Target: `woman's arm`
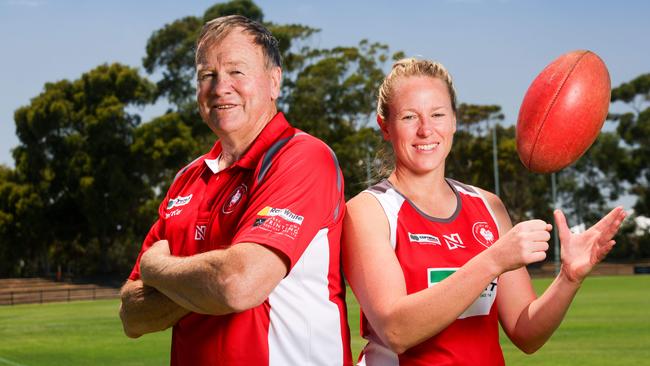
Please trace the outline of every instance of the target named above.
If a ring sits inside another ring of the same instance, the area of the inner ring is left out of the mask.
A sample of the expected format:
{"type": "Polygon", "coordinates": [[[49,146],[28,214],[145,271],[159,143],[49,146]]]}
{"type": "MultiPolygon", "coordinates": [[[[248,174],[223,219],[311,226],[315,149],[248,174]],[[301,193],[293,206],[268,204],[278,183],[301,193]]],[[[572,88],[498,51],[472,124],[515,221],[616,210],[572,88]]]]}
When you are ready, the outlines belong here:
{"type": "MultiPolygon", "coordinates": [[[[570,232],[563,214],[557,209],[555,213],[556,226],[559,231],[562,247],[562,269],[553,282],[539,298],[537,298],[531,284],[529,276],[525,268],[505,273],[499,278],[499,291],[497,297],[500,321],[505,332],[514,344],[526,353],[532,353],[539,349],[550,337],[560,324],[579,288],[582,281],[591,270],[611,249],[614,243],[611,239],[619,228],[625,214],[622,208],[616,208],[583,234],[575,235],[570,232]]],[[[493,195],[489,199],[502,228],[506,230],[510,227],[510,220],[500,200],[493,195]]]]}

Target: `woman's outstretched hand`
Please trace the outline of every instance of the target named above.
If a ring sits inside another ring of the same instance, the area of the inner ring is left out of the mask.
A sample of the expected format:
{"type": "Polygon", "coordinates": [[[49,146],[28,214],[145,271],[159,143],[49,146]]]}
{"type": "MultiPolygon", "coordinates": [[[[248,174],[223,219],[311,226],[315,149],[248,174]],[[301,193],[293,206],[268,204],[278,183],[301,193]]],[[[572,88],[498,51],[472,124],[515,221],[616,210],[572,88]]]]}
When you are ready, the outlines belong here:
{"type": "Polygon", "coordinates": [[[565,217],[561,210],[555,210],[554,213],[555,220],[558,231],[561,244],[561,251],[562,271],[570,281],[581,282],[591,271],[611,250],[615,243],[612,239],[618,230],[626,215],[622,207],[616,207],[597,223],[584,232],[579,234],[575,234],[570,231],[565,217]]]}

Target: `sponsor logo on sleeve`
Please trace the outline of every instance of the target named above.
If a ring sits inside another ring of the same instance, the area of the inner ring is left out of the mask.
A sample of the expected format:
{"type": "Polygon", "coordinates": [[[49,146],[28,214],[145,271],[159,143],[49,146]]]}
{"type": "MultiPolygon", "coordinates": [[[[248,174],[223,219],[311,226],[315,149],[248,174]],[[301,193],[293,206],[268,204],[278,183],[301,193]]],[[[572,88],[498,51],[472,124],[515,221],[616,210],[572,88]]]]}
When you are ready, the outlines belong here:
{"type": "MultiPolygon", "coordinates": [[[[490,282],[479,296],[458,318],[459,319],[476,316],[483,316],[488,315],[497,295],[497,277],[494,280],[490,282]]],[[[427,268],[427,277],[428,287],[431,287],[445,279],[457,271],[458,268],[427,268]]]]}
{"type": "Polygon", "coordinates": [[[305,217],[296,214],[285,208],[274,208],[267,206],[257,213],[258,218],[256,218],[252,226],[272,233],[283,235],[292,239],[297,238],[299,231],[305,217]]]}
{"type": "Polygon", "coordinates": [[[416,243],[424,245],[441,245],[441,242],[439,238],[433,235],[429,234],[416,234],[408,232],[409,241],[412,243],[416,243]]]}
{"type": "Polygon", "coordinates": [[[292,212],[288,209],[273,208],[269,206],[267,206],[258,212],[258,216],[280,217],[285,220],[296,224],[301,225],[304,219],[304,216],[297,215],[292,212]]]}
{"type": "Polygon", "coordinates": [[[445,243],[446,243],[449,250],[453,250],[459,248],[465,248],[465,246],[462,241],[458,233],[453,233],[455,234],[447,235],[443,235],[444,240],[445,238],[445,243]]]}
{"type": "Polygon", "coordinates": [[[186,205],[191,201],[192,195],[191,193],[190,195],[186,196],[179,196],[168,201],[167,210],[172,209],[170,208],[178,207],[186,205]]]}
{"type": "Polygon", "coordinates": [[[243,183],[238,186],[235,189],[230,195],[228,199],[224,203],[222,210],[223,213],[226,214],[232,213],[237,206],[241,201],[243,197],[247,191],[247,186],[243,183]]]}
{"type": "Polygon", "coordinates": [[[487,222],[476,222],[473,226],[472,230],[474,238],[483,246],[488,247],[492,245],[495,241],[495,236],[487,222]]]}

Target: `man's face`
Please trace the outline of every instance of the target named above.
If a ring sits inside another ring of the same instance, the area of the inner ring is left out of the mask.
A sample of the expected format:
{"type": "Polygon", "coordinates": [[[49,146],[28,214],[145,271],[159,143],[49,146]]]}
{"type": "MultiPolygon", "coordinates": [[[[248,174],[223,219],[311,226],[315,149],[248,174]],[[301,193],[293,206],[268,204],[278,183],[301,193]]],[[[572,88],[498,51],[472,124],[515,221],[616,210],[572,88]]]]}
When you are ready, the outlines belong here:
{"type": "Polygon", "coordinates": [[[261,47],[255,44],[252,36],[246,34],[239,28],[235,28],[221,40],[204,46],[197,65],[197,99],[201,116],[215,134],[222,138],[245,139],[251,133],[258,133],[261,129],[276,113],[275,101],[279,95],[281,72],[279,67],[268,67],[261,47]]]}

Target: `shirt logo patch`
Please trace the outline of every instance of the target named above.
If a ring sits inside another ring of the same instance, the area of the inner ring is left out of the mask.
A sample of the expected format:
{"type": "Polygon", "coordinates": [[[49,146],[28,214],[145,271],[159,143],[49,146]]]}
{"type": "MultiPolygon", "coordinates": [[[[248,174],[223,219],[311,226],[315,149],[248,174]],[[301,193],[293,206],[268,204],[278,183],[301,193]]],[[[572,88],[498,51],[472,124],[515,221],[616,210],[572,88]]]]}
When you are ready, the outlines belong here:
{"type": "MultiPolygon", "coordinates": [[[[484,290],[479,296],[457,319],[462,319],[475,316],[484,316],[489,315],[491,309],[496,299],[498,282],[498,278],[496,278],[490,282],[484,290]]],[[[427,268],[427,277],[428,287],[431,287],[447,278],[455,272],[459,268],[427,268]]]]}
{"type": "Polygon", "coordinates": [[[277,216],[285,220],[296,224],[301,225],[305,217],[293,213],[288,209],[274,208],[267,206],[259,211],[257,215],[260,216],[267,216],[272,217],[277,216]]]}
{"type": "Polygon", "coordinates": [[[495,236],[486,222],[476,222],[473,226],[472,230],[474,237],[479,243],[487,248],[493,244],[495,240],[495,236]]]}
{"type": "Polygon", "coordinates": [[[232,213],[248,190],[247,189],[246,185],[242,183],[232,192],[228,200],[224,204],[222,208],[222,213],[227,214],[232,213]]]}
{"type": "Polygon", "coordinates": [[[201,240],[205,240],[205,235],[207,226],[205,225],[196,225],[195,231],[195,235],[194,239],[198,241],[201,240]]]}
{"type": "Polygon", "coordinates": [[[260,210],[257,215],[262,217],[256,218],[252,226],[271,233],[283,235],[291,239],[296,239],[299,233],[300,228],[304,218],[303,216],[297,215],[292,212],[288,209],[273,208],[268,206],[260,210]]]}
{"type": "Polygon", "coordinates": [[[176,209],[172,211],[165,214],[165,219],[167,219],[171,217],[178,216],[182,211],[182,209],[176,209]]]}
{"type": "Polygon", "coordinates": [[[459,248],[465,248],[465,246],[462,241],[458,233],[453,233],[455,234],[447,235],[443,235],[444,240],[445,238],[445,243],[446,243],[449,250],[453,250],[459,248]]]}
{"type": "Polygon", "coordinates": [[[409,241],[412,243],[416,243],[426,245],[441,245],[441,242],[439,238],[433,235],[427,234],[415,234],[408,232],[409,241]]]}
{"type": "Polygon", "coordinates": [[[192,195],[191,193],[190,195],[183,197],[184,196],[179,196],[175,198],[169,200],[168,203],[167,208],[168,210],[174,207],[177,207],[186,205],[191,201],[192,195]]]}

